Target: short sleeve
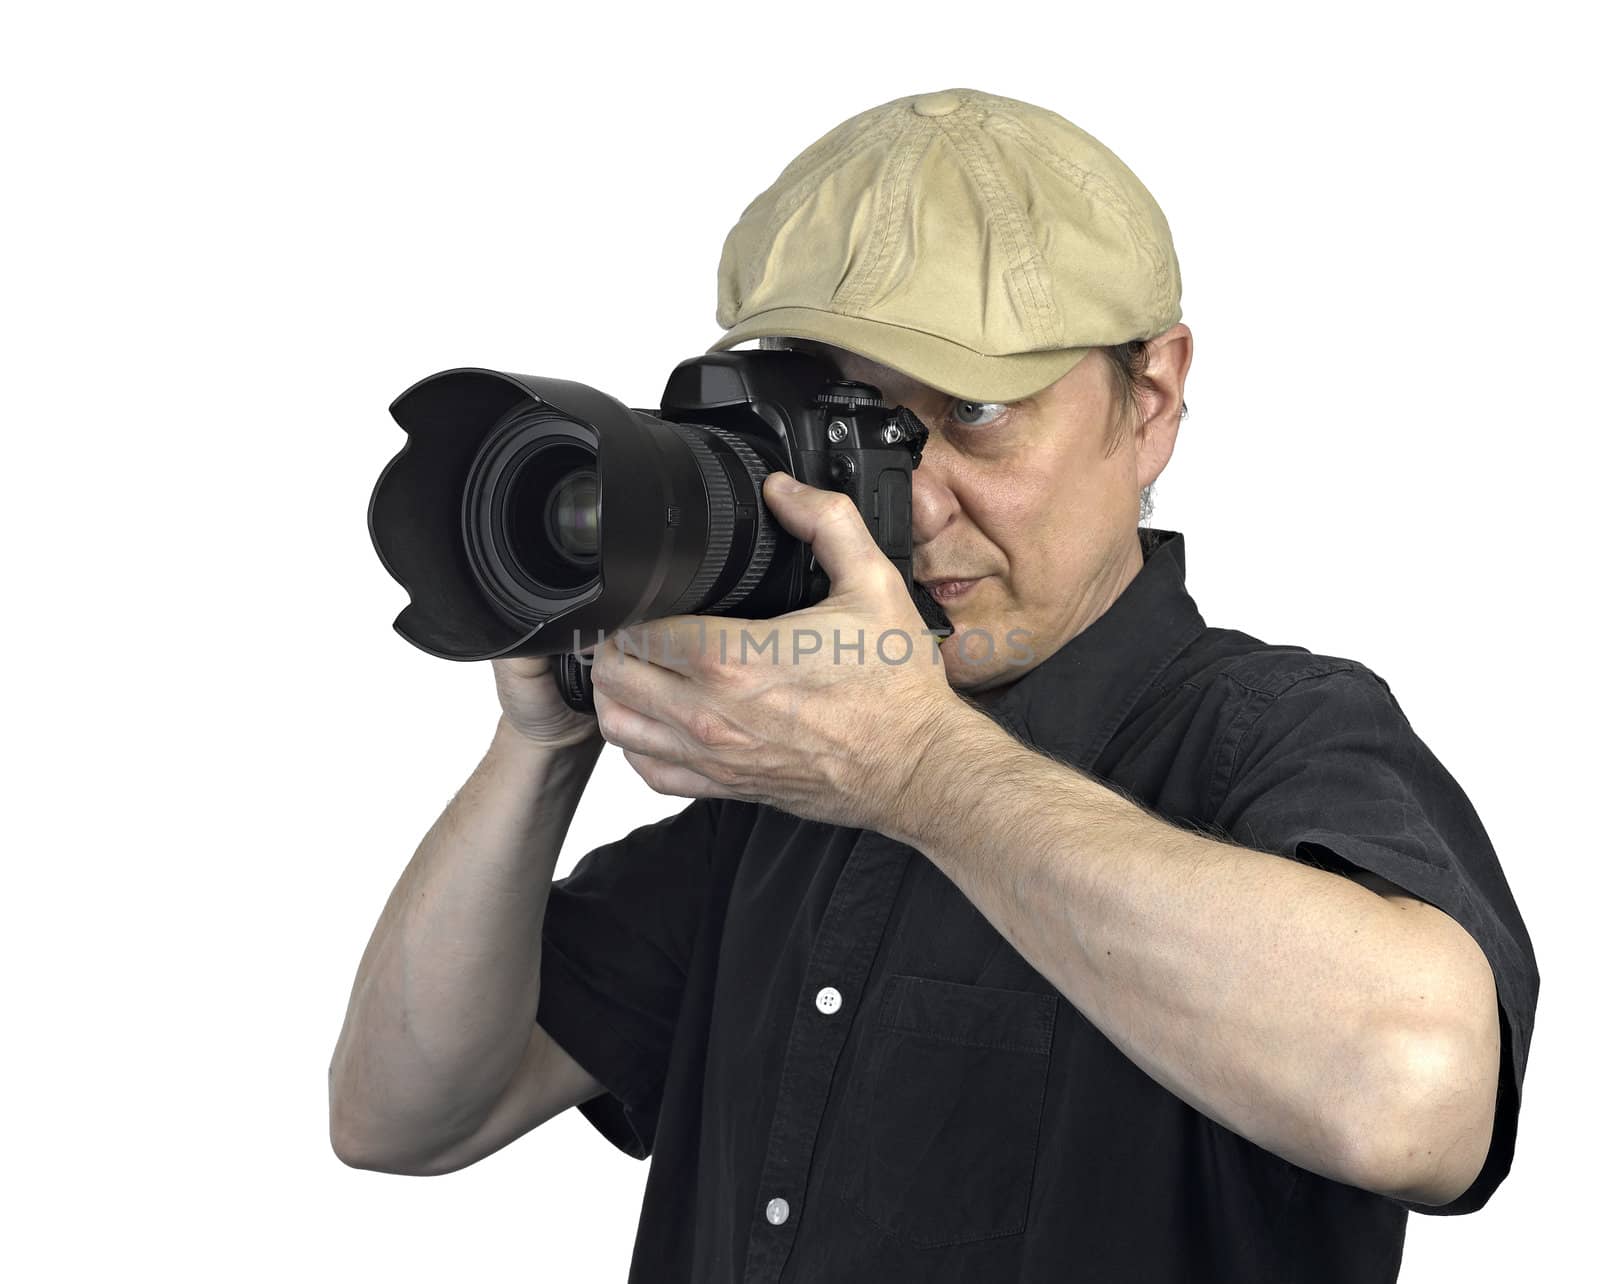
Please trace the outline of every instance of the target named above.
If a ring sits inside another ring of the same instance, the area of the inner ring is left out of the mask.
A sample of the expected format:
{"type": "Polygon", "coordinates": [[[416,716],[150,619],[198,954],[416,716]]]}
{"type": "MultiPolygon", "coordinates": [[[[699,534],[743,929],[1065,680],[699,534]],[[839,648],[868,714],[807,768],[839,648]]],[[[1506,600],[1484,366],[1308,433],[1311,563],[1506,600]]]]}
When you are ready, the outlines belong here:
{"type": "Polygon", "coordinates": [[[692,950],[705,911],[720,800],[697,799],[677,815],[639,828],[623,838],[586,853],[567,876],[552,883],[544,920],[537,1020],[550,1036],[607,1090],[578,1107],[600,1133],[630,1156],[643,1159],[651,1153],[692,950]]]}
{"type": "Polygon", "coordinates": [[[1466,1214],[1482,1207],[1510,1170],[1539,984],[1531,941],[1490,840],[1464,791],[1415,733],[1383,679],[1361,665],[1294,680],[1276,691],[1254,691],[1243,707],[1231,748],[1232,764],[1215,817],[1216,824],[1241,844],[1337,872],[1370,871],[1443,911],[1463,927],[1483,950],[1496,980],[1501,1028],[1501,1062],[1493,1137],[1485,1164],[1470,1188],[1450,1204],[1435,1206],[1395,1200],[1409,1210],[1428,1215],[1466,1214]]]}

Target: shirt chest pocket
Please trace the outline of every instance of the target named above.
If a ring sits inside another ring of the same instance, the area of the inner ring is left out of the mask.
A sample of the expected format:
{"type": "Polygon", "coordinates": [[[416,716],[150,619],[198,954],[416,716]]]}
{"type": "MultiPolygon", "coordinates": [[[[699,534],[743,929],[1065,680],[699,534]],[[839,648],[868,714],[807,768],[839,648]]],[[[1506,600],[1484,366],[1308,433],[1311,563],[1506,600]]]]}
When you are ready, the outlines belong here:
{"type": "Polygon", "coordinates": [[[876,1020],[866,1033],[840,1118],[844,1132],[836,1148],[838,1193],[881,1229],[919,1247],[935,1247],[1021,1233],[1026,1224],[1056,1009],[1055,996],[896,974],[888,977],[876,1020]]]}

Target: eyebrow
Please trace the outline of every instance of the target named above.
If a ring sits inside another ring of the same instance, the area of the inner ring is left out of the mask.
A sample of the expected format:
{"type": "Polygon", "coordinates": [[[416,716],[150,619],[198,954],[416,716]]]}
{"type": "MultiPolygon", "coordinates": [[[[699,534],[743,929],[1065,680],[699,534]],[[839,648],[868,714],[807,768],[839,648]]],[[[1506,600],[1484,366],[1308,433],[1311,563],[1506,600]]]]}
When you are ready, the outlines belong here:
{"type": "Polygon", "coordinates": [[[952,400],[967,401],[982,405],[1001,405],[1017,409],[1034,406],[1037,402],[1037,396],[1030,396],[1009,401],[999,401],[968,397],[953,397],[952,400]]]}

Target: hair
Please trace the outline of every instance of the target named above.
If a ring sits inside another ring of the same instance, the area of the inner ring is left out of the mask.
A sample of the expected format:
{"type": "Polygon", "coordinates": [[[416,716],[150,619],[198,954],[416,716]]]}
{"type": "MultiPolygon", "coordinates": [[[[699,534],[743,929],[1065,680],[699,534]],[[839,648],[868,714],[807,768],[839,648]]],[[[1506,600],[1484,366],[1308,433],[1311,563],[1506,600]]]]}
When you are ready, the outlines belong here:
{"type": "MultiPolygon", "coordinates": [[[[1111,428],[1107,435],[1106,454],[1111,455],[1126,441],[1130,428],[1137,422],[1142,427],[1143,421],[1141,399],[1159,391],[1147,374],[1150,354],[1146,339],[1134,339],[1122,343],[1100,347],[1110,373],[1115,408],[1111,428]]],[[[1153,512],[1153,483],[1140,492],[1140,524],[1148,524],[1153,512]]],[[[1185,400],[1180,407],[1180,419],[1188,414],[1185,400]]]]}

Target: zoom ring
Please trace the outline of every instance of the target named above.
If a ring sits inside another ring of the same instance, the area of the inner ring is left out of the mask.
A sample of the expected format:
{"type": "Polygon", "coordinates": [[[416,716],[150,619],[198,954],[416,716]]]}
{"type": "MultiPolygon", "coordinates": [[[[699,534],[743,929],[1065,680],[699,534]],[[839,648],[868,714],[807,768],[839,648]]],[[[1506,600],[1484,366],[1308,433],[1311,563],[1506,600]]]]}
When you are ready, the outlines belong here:
{"type": "Polygon", "coordinates": [[[755,507],[756,534],[748,563],[741,577],[735,585],[707,610],[714,614],[735,608],[756,588],[770,567],[775,550],[777,533],[767,507],[761,499],[762,487],[771,470],[753,448],[736,434],[707,424],[708,429],[727,445],[739,459],[752,481],[757,501],[755,507]]]}
{"type": "Polygon", "coordinates": [[[725,570],[732,543],[735,521],[735,502],[730,481],[715,453],[700,435],[703,429],[667,422],[687,446],[694,457],[706,488],[708,515],[705,550],[695,575],[687,587],[665,614],[699,613],[703,608],[703,599],[725,570]]]}

